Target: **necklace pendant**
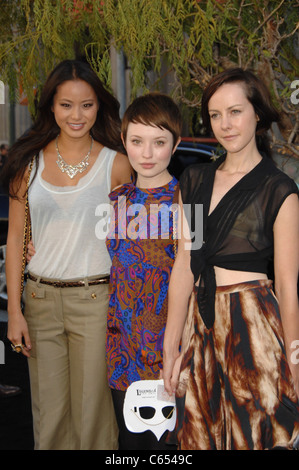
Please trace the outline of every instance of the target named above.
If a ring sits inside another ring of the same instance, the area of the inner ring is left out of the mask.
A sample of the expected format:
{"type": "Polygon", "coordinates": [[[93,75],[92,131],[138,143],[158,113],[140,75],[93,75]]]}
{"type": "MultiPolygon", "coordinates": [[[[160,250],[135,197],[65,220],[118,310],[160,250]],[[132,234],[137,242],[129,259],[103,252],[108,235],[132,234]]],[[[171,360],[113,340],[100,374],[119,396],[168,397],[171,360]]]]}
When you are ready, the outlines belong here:
{"type": "Polygon", "coordinates": [[[56,162],[58,166],[62,173],[66,173],[68,177],[72,179],[79,173],[80,173],[84,172],[87,168],[89,164],[88,160],[90,155],[93,143],[93,139],[91,136],[91,145],[89,151],[82,161],[80,162],[76,165],[70,165],[66,163],[62,157],[59,152],[57,143],[58,137],[58,135],[56,139],[56,144],[57,158],[56,162]]]}
{"type": "Polygon", "coordinates": [[[66,169],[65,171],[68,176],[72,179],[74,178],[74,175],[75,177],[78,171],[75,170],[77,169],[66,169]]]}
{"type": "Polygon", "coordinates": [[[62,173],[66,173],[72,180],[78,173],[80,173],[84,172],[87,168],[89,164],[89,162],[87,161],[83,161],[81,162],[77,165],[70,165],[66,164],[63,160],[58,157],[57,161],[56,162],[58,166],[62,173]]]}
{"type": "Polygon", "coordinates": [[[72,179],[76,176],[79,170],[75,168],[69,167],[71,168],[67,168],[63,171],[72,179]]]}

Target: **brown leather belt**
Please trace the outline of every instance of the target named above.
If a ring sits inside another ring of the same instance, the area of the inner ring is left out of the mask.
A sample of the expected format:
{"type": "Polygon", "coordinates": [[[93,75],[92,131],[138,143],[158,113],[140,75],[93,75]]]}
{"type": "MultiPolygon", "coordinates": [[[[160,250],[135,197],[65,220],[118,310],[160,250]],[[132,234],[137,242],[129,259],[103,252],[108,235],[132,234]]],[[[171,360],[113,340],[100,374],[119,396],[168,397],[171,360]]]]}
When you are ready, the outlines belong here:
{"type": "MultiPolygon", "coordinates": [[[[52,281],[43,279],[39,279],[39,280],[39,283],[59,288],[76,287],[84,287],[86,284],[84,280],[74,281],[52,281]]],[[[109,275],[104,277],[96,279],[91,279],[87,280],[88,285],[90,285],[109,284],[110,280],[110,276],[109,275]]],[[[35,282],[38,281],[38,278],[37,278],[29,273],[27,274],[28,278],[35,282]]]]}

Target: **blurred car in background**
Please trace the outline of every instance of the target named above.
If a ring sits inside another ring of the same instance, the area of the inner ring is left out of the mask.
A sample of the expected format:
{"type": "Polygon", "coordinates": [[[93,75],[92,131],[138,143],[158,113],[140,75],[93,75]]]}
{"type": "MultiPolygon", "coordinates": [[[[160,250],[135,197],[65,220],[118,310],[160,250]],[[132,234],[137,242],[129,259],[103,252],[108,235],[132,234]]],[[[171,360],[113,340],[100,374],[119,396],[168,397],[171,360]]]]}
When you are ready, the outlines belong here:
{"type": "Polygon", "coordinates": [[[169,172],[178,179],[185,168],[190,165],[200,163],[207,163],[211,162],[222,154],[223,150],[220,149],[216,140],[211,138],[201,138],[183,137],[175,152],[172,157],[170,164],[168,168],[169,172]]]}

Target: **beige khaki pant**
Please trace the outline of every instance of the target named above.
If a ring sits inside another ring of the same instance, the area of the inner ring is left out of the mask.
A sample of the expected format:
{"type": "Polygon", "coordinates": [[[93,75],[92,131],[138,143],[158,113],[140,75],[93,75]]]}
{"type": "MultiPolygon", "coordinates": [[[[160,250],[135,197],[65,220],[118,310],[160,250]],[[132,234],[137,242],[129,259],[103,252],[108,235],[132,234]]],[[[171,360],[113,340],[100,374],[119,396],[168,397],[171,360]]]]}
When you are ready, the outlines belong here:
{"type": "Polygon", "coordinates": [[[40,284],[39,279],[35,282],[28,279],[25,291],[25,317],[27,321],[32,345],[31,357],[28,362],[30,375],[35,444],[35,449],[43,450],[117,450],[118,433],[110,390],[108,386],[105,354],[106,322],[108,303],[108,285],[103,285],[63,288],[57,288],[40,284]]]}

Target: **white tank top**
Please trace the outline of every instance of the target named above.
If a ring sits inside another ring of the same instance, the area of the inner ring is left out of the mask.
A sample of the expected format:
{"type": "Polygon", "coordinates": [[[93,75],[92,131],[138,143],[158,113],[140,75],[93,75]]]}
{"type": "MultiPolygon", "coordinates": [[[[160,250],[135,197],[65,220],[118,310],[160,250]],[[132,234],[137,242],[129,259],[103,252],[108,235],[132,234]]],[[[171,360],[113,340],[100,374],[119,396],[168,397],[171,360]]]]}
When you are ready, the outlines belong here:
{"type": "MultiPolygon", "coordinates": [[[[57,187],[42,179],[44,164],[43,152],[40,151],[38,171],[29,189],[29,204],[32,228],[32,237],[36,252],[29,263],[28,268],[31,273],[42,277],[65,280],[104,274],[109,274],[111,263],[105,242],[105,237],[108,231],[108,222],[110,215],[110,205],[108,195],[111,189],[111,170],[116,152],[104,147],[99,154],[92,168],[81,178],[76,186],[57,187]]],[[[36,172],[34,166],[31,175],[31,180],[36,172]]]]}

